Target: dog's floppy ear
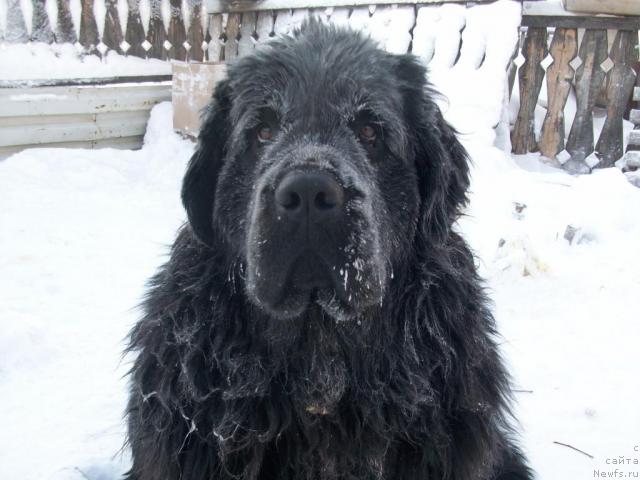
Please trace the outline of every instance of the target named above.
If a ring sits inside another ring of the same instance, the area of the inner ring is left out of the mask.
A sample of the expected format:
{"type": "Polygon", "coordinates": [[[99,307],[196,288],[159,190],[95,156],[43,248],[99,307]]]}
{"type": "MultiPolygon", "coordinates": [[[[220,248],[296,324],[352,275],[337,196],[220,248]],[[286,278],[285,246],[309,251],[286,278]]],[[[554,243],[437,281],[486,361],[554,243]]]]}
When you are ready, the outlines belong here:
{"type": "Polygon", "coordinates": [[[469,169],[467,152],[457,138],[455,130],[447,123],[433,98],[436,94],[430,87],[426,78],[426,70],[413,55],[404,55],[399,57],[397,72],[404,95],[404,105],[407,116],[414,149],[415,161],[420,183],[419,188],[422,201],[420,224],[420,231],[425,241],[441,243],[447,239],[452,225],[467,202],[466,194],[469,184],[469,169]]]}
{"type": "Polygon", "coordinates": [[[190,161],[183,181],[181,195],[183,204],[186,210],[191,227],[197,238],[204,243],[211,246],[213,242],[213,207],[217,179],[225,154],[229,129],[230,89],[228,80],[222,80],[215,88],[212,101],[203,115],[203,121],[200,129],[197,148],[190,161]]]}

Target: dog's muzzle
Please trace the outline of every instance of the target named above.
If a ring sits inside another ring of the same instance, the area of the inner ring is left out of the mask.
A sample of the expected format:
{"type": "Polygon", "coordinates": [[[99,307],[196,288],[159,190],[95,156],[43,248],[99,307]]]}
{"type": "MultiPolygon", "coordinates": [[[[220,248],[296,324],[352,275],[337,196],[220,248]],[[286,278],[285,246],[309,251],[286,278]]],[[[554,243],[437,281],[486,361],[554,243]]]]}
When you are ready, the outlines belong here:
{"type": "Polygon", "coordinates": [[[379,301],[385,270],[378,253],[380,249],[370,199],[358,185],[354,172],[348,169],[348,161],[325,149],[296,151],[272,163],[273,167],[265,172],[257,183],[251,208],[247,248],[247,291],[253,301],[278,317],[291,317],[299,315],[313,302],[319,303],[325,310],[338,313],[358,310],[363,306],[379,301]]]}

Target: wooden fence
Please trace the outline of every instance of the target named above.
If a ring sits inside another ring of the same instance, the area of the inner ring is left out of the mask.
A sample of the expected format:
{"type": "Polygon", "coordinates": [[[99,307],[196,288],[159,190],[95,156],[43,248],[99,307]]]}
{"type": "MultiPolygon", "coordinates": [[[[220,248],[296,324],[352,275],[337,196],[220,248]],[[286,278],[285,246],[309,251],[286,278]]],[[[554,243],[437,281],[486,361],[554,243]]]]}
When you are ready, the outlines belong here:
{"type": "MultiPolygon", "coordinates": [[[[597,17],[524,15],[522,23],[520,44],[508,69],[511,85],[518,79],[520,106],[512,136],[513,153],[520,154],[537,151],[572,172],[588,172],[593,167],[609,167],[623,155],[623,119],[628,114],[633,86],[637,83],[639,17],[597,17]],[[547,112],[540,133],[535,130],[534,116],[543,82],[547,85],[547,112]],[[576,95],[577,111],[566,138],[564,110],[571,89],[576,95]],[[598,107],[607,109],[604,126],[596,137],[593,130],[593,112],[598,107]]],[[[427,39],[417,26],[418,12],[426,5],[409,3],[334,7],[269,9],[274,0],[256,3],[248,0],[208,0],[209,8],[217,13],[206,14],[202,0],[163,0],[170,6],[168,26],[163,19],[162,0],[149,0],[149,23],[143,26],[139,0],[127,0],[127,27],[122,30],[117,0],[103,0],[105,9],[103,35],[99,36],[93,0],[81,0],[80,25],[74,25],[68,0],[56,0],[57,16],[54,22],[50,21],[43,0],[32,0],[31,35],[28,35],[19,0],[8,0],[6,42],[34,41],[75,43],[88,52],[102,54],[109,50],[140,57],[200,61],[227,61],[247,52],[274,35],[288,33],[310,13],[337,22],[378,34],[387,27],[396,37],[386,47],[394,51],[420,50],[422,59],[428,63],[433,45],[425,45],[427,39]]]]}
{"type": "Polygon", "coordinates": [[[616,18],[596,17],[557,17],[525,16],[522,23],[525,30],[522,35],[519,73],[520,108],[512,137],[513,152],[517,154],[538,151],[545,157],[556,160],[566,169],[575,173],[586,173],[592,168],[610,167],[623,156],[623,118],[627,117],[634,86],[637,82],[639,17],[616,18]],[[534,129],[534,112],[545,76],[547,89],[547,112],[537,141],[534,129]],[[572,87],[576,96],[576,114],[565,142],[564,109],[572,87]],[[598,137],[594,138],[593,114],[596,107],[606,108],[606,119],[598,137]]]}

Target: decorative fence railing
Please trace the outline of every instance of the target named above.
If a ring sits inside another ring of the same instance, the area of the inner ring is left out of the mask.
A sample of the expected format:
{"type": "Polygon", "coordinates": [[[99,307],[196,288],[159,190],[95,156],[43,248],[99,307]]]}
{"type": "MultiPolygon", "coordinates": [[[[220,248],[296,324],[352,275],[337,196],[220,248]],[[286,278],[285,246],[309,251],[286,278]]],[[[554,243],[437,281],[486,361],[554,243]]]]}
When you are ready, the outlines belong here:
{"type": "Polygon", "coordinates": [[[634,86],[638,81],[636,70],[638,66],[638,30],[640,26],[640,17],[615,18],[611,17],[564,17],[524,16],[522,24],[521,51],[515,61],[519,68],[520,109],[512,135],[512,151],[517,154],[538,151],[545,157],[556,160],[568,170],[577,173],[587,172],[592,168],[610,167],[623,156],[623,118],[627,118],[634,86]],[[534,112],[545,76],[547,91],[547,113],[537,140],[534,124],[534,112]],[[567,138],[565,134],[564,109],[572,87],[576,97],[576,113],[567,138]],[[594,138],[594,108],[606,108],[606,120],[598,136],[594,138]]]}
{"type": "MultiPolygon", "coordinates": [[[[149,0],[76,0],[55,0],[55,16],[52,17],[51,0],[31,0],[31,18],[26,20],[18,0],[7,0],[5,42],[72,42],[85,52],[103,55],[110,50],[137,57],[197,61],[227,61],[245,53],[274,35],[289,33],[310,13],[332,21],[367,30],[391,51],[418,53],[426,64],[437,57],[432,10],[429,0],[419,4],[404,0],[397,4],[361,5],[362,0],[354,0],[352,7],[328,6],[340,0],[320,0],[323,6],[314,8],[285,8],[305,5],[303,0],[204,0],[149,0]],[[98,5],[104,10],[98,16],[98,5]]],[[[595,168],[610,166],[623,155],[623,120],[629,111],[633,86],[637,84],[639,17],[525,16],[522,21],[520,43],[508,68],[511,85],[518,79],[520,106],[511,139],[514,154],[537,151],[573,172],[585,172],[595,168]],[[540,131],[536,131],[535,112],[544,81],[547,88],[546,116],[540,131]],[[576,93],[576,114],[565,136],[565,106],[571,90],[576,93]],[[594,135],[593,116],[595,108],[607,109],[603,128],[594,135]]],[[[446,25],[453,41],[461,42],[463,24],[446,25]]],[[[449,67],[455,66],[458,58],[451,58],[449,67]]]]}

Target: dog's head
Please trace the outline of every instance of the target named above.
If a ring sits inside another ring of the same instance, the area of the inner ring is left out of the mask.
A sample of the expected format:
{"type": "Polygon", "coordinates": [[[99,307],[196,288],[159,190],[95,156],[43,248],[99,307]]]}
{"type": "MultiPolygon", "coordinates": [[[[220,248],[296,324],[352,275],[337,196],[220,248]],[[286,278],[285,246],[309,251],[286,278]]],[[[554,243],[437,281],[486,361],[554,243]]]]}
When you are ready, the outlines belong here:
{"type": "Polygon", "coordinates": [[[240,263],[249,299],[274,317],[287,318],[299,316],[314,302],[335,319],[353,318],[371,306],[381,304],[395,276],[403,275],[414,258],[444,242],[464,200],[468,182],[466,155],[432,99],[423,68],[413,56],[388,54],[363,35],[310,21],[291,37],[279,39],[230,65],[226,79],[219,83],[201,129],[197,151],[192,158],[184,180],[182,196],[192,230],[203,243],[215,249],[223,245],[240,263]]]}

